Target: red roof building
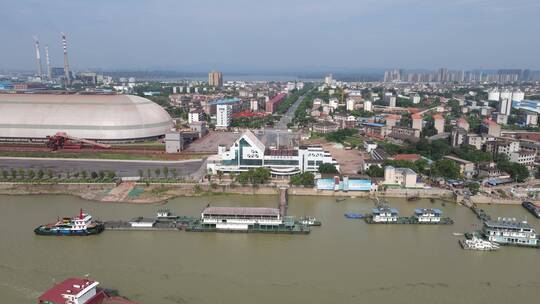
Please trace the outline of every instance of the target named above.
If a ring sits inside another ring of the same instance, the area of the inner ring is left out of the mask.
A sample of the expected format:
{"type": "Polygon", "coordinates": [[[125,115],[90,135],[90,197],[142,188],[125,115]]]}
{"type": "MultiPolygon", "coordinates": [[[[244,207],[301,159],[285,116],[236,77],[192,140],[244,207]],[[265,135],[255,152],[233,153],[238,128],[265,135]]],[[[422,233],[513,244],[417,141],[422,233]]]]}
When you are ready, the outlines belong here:
{"type": "Polygon", "coordinates": [[[38,298],[40,304],[63,304],[67,303],[88,304],[135,304],[135,303],[120,297],[110,297],[102,290],[97,288],[99,282],[87,279],[73,278],[69,278],[58,284],[48,290],[38,298]]]}

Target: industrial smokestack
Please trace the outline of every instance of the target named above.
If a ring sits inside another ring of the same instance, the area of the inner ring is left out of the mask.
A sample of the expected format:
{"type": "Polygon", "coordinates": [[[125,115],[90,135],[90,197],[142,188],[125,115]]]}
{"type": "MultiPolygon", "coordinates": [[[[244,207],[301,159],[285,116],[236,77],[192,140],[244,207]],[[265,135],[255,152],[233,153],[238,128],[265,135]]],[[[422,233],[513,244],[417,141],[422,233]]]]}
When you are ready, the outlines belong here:
{"type": "Polygon", "coordinates": [[[62,35],[62,41],[64,56],[64,70],[66,81],[66,86],[70,85],[71,83],[69,68],[68,56],[67,51],[67,44],[66,37],[65,33],[61,33],[62,35]]]}
{"type": "Polygon", "coordinates": [[[50,66],[50,62],[49,55],[48,47],[46,44],[44,48],[45,50],[46,62],[47,74],[48,80],[52,80],[52,71],[50,66]]]}
{"type": "Polygon", "coordinates": [[[40,54],[39,42],[37,37],[35,36],[33,37],[35,44],[36,59],[37,69],[37,73],[38,77],[42,78],[43,76],[42,66],[40,54]]]}

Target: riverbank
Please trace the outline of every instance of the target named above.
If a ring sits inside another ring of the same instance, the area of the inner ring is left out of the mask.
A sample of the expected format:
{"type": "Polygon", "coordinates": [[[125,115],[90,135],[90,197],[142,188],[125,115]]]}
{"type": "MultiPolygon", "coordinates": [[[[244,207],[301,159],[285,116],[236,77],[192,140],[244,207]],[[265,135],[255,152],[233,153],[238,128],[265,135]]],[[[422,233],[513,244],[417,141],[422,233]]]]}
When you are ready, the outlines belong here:
{"type": "MultiPolygon", "coordinates": [[[[133,183],[129,184],[123,183],[119,185],[111,183],[22,183],[5,182],[0,184],[0,194],[9,195],[60,194],[67,194],[77,196],[89,200],[109,202],[144,204],[159,203],[178,197],[185,197],[209,195],[227,195],[231,194],[250,195],[277,195],[279,191],[279,186],[287,186],[275,184],[255,187],[234,185],[204,184],[192,182],[172,183],[133,183]]],[[[392,198],[402,198],[414,196],[421,198],[434,198],[454,201],[452,191],[441,189],[416,189],[412,190],[402,189],[389,189],[383,192],[348,192],[325,190],[318,190],[314,188],[296,187],[288,187],[288,194],[298,196],[320,196],[342,198],[364,197],[369,198],[379,197],[392,198]]]]}

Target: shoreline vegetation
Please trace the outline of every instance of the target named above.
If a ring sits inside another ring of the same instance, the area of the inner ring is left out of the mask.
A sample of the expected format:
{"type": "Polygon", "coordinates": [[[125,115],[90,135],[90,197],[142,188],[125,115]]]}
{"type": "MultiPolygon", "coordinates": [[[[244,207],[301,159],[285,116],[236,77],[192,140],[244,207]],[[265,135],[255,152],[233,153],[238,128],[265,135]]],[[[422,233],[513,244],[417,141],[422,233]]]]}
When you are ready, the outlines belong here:
{"type": "MultiPolygon", "coordinates": [[[[0,195],[39,195],[44,194],[73,195],[84,199],[96,201],[118,203],[149,204],[159,204],[178,197],[190,197],[210,195],[278,195],[280,185],[268,184],[270,185],[245,186],[233,184],[197,183],[192,180],[172,183],[152,182],[134,182],[126,185],[126,183],[119,184],[112,182],[71,182],[67,183],[59,182],[42,182],[38,183],[18,182],[0,182],[0,195]]],[[[390,189],[377,192],[344,192],[328,190],[318,190],[312,187],[288,186],[289,195],[310,196],[331,196],[343,198],[356,198],[361,197],[369,199],[382,198],[406,198],[412,196],[423,198],[431,198],[444,200],[450,202],[458,202],[451,191],[438,189],[424,190],[390,189]]],[[[517,200],[496,200],[486,197],[477,196],[470,197],[472,202],[478,204],[522,204],[517,200]]]]}

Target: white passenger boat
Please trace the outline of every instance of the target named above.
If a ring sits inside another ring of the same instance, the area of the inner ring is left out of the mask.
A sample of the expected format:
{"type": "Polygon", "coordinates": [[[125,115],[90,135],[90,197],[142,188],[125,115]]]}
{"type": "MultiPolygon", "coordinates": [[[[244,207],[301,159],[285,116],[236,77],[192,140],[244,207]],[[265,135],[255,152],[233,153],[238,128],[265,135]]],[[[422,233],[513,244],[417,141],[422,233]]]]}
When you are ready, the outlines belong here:
{"type": "Polygon", "coordinates": [[[476,236],[474,236],[470,239],[466,239],[462,240],[459,241],[463,249],[471,250],[488,251],[492,251],[496,250],[500,248],[498,244],[490,241],[484,240],[476,236]]]}

